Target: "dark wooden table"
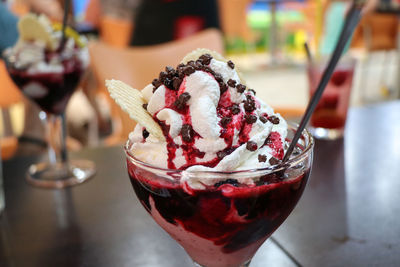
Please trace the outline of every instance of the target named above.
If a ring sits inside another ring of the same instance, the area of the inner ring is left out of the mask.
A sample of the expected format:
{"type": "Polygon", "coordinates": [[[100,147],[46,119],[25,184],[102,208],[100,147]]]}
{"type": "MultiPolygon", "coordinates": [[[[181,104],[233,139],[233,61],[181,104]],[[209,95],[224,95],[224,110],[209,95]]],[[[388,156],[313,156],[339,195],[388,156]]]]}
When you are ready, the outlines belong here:
{"type": "MultiPolygon", "coordinates": [[[[349,116],[345,139],[336,141],[316,141],[313,171],[306,189],[298,205],[286,221],[270,239],[258,251],[252,263],[252,267],[271,266],[400,266],[400,101],[352,109],[349,116]]],[[[18,158],[4,163],[4,182],[6,198],[6,208],[0,219],[0,266],[69,266],[99,267],[104,266],[163,266],[170,267],[193,266],[182,248],[158,227],[137,201],[126,174],[124,156],[120,147],[85,150],[71,156],[92,159],[97,163],[98,172],[93,179],[84,184],[66,190],[48,190],[35,188],[25,183],[24,174],[30,163],[38,161],[40,157],[18,158]]]]}

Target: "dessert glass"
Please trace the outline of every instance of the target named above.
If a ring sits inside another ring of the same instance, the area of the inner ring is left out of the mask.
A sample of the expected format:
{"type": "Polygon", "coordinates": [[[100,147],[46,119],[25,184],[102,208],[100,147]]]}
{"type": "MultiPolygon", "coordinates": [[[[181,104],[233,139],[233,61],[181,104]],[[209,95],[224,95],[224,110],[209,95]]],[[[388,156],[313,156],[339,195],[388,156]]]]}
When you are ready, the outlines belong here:
{"type": "MultiPolygon", "coordinates": [[[[308,131],[304,130],[293,155],[286,163],[272,166],[266,168],[228,172],[208,171],[191,172],[180,170],[162,169],[140,161],[133,156],[131,150],[132,143],[128,140],[125,146],[128,172],[135,192],[140,202],[158,224],[184,248],[197,266],[218,267],[249,266],[251,260],[257,250],[263,243],[282,223],[292,211],[303,192],[310,173],[313,156],[313,138],[308,131]],[[186,184],[187,179],[212,179],[212,185],[199,189],[192,188],[186,184]],[[239,179],[253,179],[256,185],[247,185],[238,183],[239,179]]],[[[287,140],[290,142],[298,126],[289,125],[287,140]]]]}
{"type": "Polygon", "coordinates": [[[48,145],[48,162],[41,162],[30,166],[27,173],[27,179],[32,185],[49,188],[61,188],[81,183],[90,178],[95,172],[95,166],[93,162],[86,160],[68,160],[66,145],[66,130],[65,109],[72,94],[77,87],[85,71],[86,66],[79,60],[78,53],[82,53],[81,49],[76,49],[69,53],[63,53],[59,51],[52,52],[46,56],[53,59],[57,57],[64,67],[62,71],[49,69],[45,72],[30,72],[25,69],[19,69],[15,66],[16,60],[14,56],[5,54],[5,60],[8,73],[14,82],[26,97],[38,105],[43,110],[39,113],[39,117],[45,127],[48,145]]]}
{"type": "MultiPolygon", "coordinates": [[[[342,58],[339,62],[320,99],[310,121],[310,130],[314,137],[322,139],[336,139],[343,136],[344,130],[350,98],[355,66],[355,59],[348,56],[342,58]]],[[[309,92],[311,97],[315,92],[328,62],[325,58],[323,58],[311,63],[308,67],[309,92]]]]}

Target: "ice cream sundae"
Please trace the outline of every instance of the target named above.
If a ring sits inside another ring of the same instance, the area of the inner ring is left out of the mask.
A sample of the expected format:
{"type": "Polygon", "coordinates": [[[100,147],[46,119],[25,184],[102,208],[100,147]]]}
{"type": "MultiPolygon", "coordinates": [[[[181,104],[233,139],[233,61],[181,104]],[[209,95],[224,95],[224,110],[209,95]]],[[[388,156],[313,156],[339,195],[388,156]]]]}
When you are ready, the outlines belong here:
{"type": "Polygon", "coordinates": [[[70,28],[67,28],[65,41],[62,39],[61,24],[53,24],[43,15],[28,14],[21,18],[18,24],[18,28],[20,36],[18,41],[15,46],[7,49],[4,54],[8,70],[12,79],[27,97],[31,99],[41,107],[45,111],[54,114],[59,114],[63,112],[70,97],[77,86],[89,62],[89,58],[85,39],[70,28]]]}
{"type": "Polygon", "coordinates": [[[261,244],[274,232],[290,213],[303,192],[310,170],[312,147],[312,138],[305,132],[294,157],[285,163],[281,162],[294,128],[269,106],[256,96],[256,92],[246,86],[233,62],[212,51],[198,49],[187,55],[176,68],[168,67],[150,84],[140,91],[134,89],[119,81],[109,80],[105,83],[116,102],[138,122],[126,145],[128,171],[132,185],[140,201],[157,223],[182,245],[195,262],[203,266],[241,266],[248,263],[261,244]]]}

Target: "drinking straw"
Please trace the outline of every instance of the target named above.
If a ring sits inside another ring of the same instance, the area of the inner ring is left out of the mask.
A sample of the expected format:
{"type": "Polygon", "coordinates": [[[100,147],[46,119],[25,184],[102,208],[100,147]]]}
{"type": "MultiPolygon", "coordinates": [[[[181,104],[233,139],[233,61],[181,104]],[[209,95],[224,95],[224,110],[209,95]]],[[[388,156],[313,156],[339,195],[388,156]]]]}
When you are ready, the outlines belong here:
{"type": "Polygon", "coordinates": [[[62,36],[60,45],[61,51],[65,43],[66,39],[66,33],[65,33],[67,25],[69,11],[70,5],[70,1],[68,0],[64,0],[64,12],[63,16],[62,31],[62,36]]]}
{"type": "Polygon", "coordinates": [[[333,53],[318,85],[317,89],[313,95],[308,105],[305,113],[296,132],[282,161],[282,162],[286,162],[289,158],[295,147],[304,129],[317,105],[321,97],[323,92],[331,77],[337,64],[348,41],[352,35],[360,19],[362,8],[367,0],[355,0],[352,5],[352,6],[347,15],[340,36],[333,53]]]}

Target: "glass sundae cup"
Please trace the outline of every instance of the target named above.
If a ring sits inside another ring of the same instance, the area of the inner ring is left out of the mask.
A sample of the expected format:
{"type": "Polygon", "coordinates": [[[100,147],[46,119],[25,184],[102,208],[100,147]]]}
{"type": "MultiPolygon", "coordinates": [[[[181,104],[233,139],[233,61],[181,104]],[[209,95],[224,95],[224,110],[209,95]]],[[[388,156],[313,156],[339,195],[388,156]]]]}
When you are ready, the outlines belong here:
{"type": "Polygon", "coordinates": [[[29,14],[21,18],[18,26],[20,34],[20,39],[14,47],[7,49],[4,53],[4,58],[9,75],[23,94],[41,108],[39,116],[46,130],[48,145],[48,151],[49,161],[32,165],[27,172],[27,181],[36,186],[51,188],[60,188],[77,184],[84,182],[94,174],[95,170],[94,162],[84,160],[68,160],[66,148],[66,132],[65,109],[70,98],[77,87],[87,67],[89,58],[84,39],[71,29],[67,27],[65,42],[61,37],[60,25],[53,25],[43,16],[29,14]]]}
{"type": "MultiPolygon", "coordinates": [[[[128,172],[135,192],[142,205],[159,225],[186,250],[194,262],[196,266],[219,267],[249,266],[251,260],[258,249],[269,236],[279,227],[292,211],[302,194],[309,176],[313,157],[313,139],[310,133],[305,129],[292,157],[286,163],[279,163],[266,168],[226,172],[212,171],[190,171],[159,168],[138,160],[132,153],[132,143],[129,139],[125,146],[128,172]],[[208,181],[202,189],[191,188],[186,182],[195,179],[200,182],[211,179],[213,186],[208,181]],[[251,178],[255,182],[251,185],[238,182],[251,178]]],[[[296,130],[297,126],[289,124],[286,141],[290,142],[296,130]]]]}

